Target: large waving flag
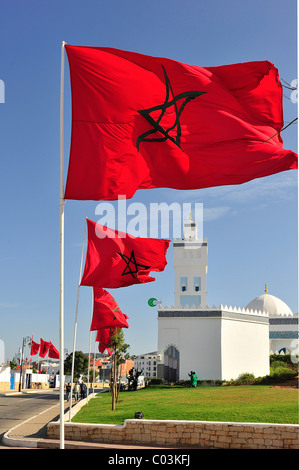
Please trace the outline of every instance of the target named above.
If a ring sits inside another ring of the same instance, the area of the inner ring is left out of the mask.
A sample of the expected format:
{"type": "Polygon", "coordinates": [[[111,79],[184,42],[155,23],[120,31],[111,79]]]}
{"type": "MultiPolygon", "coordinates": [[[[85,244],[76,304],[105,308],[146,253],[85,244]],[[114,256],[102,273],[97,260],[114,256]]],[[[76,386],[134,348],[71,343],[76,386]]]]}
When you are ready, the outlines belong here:
{"type": "Polygon", "coordinates": [[[101,329],[118,327],[123,328],[128,328],[129,326],[127,320],[128,316],[123,313],[120,309],[117,303],[110,293],[108,293],[105,289],[93,287],[94,297],[93,315],[91,326],[90,330],[92,331],[101,329]]]}
{"type": "Polygon", "coordinates": [[[70,68],[72,96],[72,133],[69,165],[64,199],[91,200],[116,200],[120,194],[130,199],[138,189],[165,187],[180,189],[194,189],[214,186],[237,184],[283,171],[297,168],[297,156],[293,151],[284,149],[281,134],[283,126],[282,89],[277,68],[269,61],[259,61],[212,67],[202,67],[180,63],[172,60],[109,48],[66,45],[66,50],[70,68]]]}
{"type": "Polygon", "coordinates": [[[167,264],[166,257],[166,253],[169,246],[169,240],[150,238],[140,238],[115,230],[108,228],[87,219],[88,235],[88,241],[86,258],[84,270],[80,285],[108,288],[116,288],[128,286],[141,283],[151,282],[156,279],[148,275],[151,271],[163,271],[167,264]]]}

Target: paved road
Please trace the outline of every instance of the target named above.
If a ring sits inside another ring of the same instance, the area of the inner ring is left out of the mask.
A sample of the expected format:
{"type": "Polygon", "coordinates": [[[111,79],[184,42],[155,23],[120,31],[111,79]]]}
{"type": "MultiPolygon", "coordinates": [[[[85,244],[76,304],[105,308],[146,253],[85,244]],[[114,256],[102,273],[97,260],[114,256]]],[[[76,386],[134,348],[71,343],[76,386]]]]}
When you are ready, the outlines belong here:
{"type": "Polygon", "coordinates": [[[51,391],[43,393],[34,393],[30,394],[28,393],[20,395],[0,396],[0,447],[2,444],[2,437],[5,432],[32,417],[53,406],[59,402],[59,391],[51,391]]]}

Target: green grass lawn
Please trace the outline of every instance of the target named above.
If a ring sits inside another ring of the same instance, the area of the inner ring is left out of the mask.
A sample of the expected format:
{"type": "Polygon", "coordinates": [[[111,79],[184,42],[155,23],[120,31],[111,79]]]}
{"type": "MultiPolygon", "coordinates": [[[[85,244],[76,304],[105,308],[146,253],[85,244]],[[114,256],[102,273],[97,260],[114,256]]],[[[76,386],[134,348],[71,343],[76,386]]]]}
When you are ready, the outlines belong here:
{"type": "Polygon", "coordinates": [[[298,424],[298,390],[292,389],[271,388],[270,386],[250,386],[210,387],[201,386],[196,388],[156,387],[148,387],[141,390],[130,392],[120,392],[115,412],[111,410],[111,397],[109,393],[101,393],[91,400],[72,418],[72,422],[116,424],[123,424],[126,419],[134,419],[135,412],[142,411],[145,419],[174,420],[222,421],[231,422],[249,422],[298,424]]]}

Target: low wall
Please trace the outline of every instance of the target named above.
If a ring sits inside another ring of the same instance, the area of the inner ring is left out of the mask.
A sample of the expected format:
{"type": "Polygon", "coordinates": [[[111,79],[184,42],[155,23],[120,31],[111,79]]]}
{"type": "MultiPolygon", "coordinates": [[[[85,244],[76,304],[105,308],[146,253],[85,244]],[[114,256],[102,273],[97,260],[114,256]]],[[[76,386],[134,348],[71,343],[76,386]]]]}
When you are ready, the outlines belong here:
{"type": "Polygon", "coordinates": [[[0,389],[1,391],[5,391],[10,390],[10,382],[0,382],[0,389]]]}
{"type": "MultiPolygon", "coordinates": [[[[242,423],[207,422],[195,421],[184,421],[129,419],[122,425],[116,425],[73,423],[65,423],[65,440],[84,441],[97,443],[115,443],[154,446],[184,447],[197,448],[201,447],[241,449],[299,449],[299,425],[242,423]]],[[[50,422],[48,426],[48,439],[59,439],[60,425],[56,422],[50,422]]]]}

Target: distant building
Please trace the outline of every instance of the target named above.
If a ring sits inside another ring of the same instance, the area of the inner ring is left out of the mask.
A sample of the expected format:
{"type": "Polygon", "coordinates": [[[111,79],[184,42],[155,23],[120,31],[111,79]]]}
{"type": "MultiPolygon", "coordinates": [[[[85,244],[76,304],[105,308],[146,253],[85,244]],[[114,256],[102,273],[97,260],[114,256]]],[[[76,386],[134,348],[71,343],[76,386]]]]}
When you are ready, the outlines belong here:
{"type": "Polygon", "coordinates": [[[156,378],[157,376],[157,371],[158,353],[159,352],[156,351],[152,352],[137,356],[134,361],[134,366],[135,370],[142,371],[144,377],[147,378],[156,378]]]}
{"type": "Polygon", "coordinates": [[[126,382],[126,378],[129,374],[129,372],[134,366],[134,361],[130,359],[129,359],[119,365],[119,376],[121,377],[121,381],[126,382]]]}

